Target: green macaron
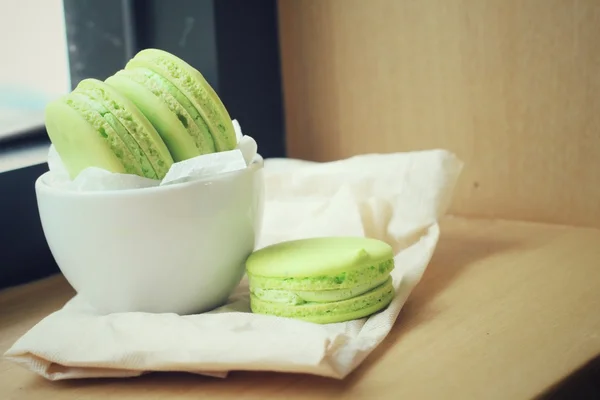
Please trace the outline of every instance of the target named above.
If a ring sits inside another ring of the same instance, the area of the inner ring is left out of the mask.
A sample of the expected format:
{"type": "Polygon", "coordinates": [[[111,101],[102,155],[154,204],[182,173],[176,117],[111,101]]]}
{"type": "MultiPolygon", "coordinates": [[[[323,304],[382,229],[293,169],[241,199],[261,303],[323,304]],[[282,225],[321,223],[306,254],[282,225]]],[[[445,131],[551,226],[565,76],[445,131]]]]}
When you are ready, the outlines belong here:
{"type": "Polygon", "coordinates": [[[394,268],[393,250],[389,245],[376,239],[357,237],[322,237],[284,242],[266,247],[255,252],[247,259],[246,266],[249,281],[251,310],[255,313],[292,318],[318,323],[328,323],[341,322],[366,317],[388,306],[395,294],[390,273],[394,268]]]}
{"type": "Polygon", "coordinates": [[[98,167],[111,172],[133,174],[153,179],[162,179],[174,161],[170,152],[154,127],[142,112],[129,100],[104,82],[94,79],[85,79],[70,93],[53,101],[46,107],[45,114],[46,128],[50,139],[71,177],[75,178],[86,167],[98,167]]]}
{"type": "Polygon", "coordinates": [[[127,63],[126,67],[105,81],[129,98],[145,114],[155,127],[167,145],[175,161],[181,161],[198,155],[235,149],[237,142],[234,128],[230,117],[221,100],[200,72],[181,59],[170,53],[156,49],[146,49],[141,51],[127,63]]]}

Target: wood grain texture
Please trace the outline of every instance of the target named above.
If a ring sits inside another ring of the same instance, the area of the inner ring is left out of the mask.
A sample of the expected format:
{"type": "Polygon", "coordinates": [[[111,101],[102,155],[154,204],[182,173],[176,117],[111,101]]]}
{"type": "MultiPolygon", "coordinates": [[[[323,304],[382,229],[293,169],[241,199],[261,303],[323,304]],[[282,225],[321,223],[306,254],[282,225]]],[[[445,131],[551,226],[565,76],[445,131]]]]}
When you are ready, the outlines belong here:
{"type": "Polygon", "coordinates": [[[279,0],[280,31],[287,126],[288,153],[292,157],[321,161],[348,157],[359,153],[408,151],[435,148],[446,148],[456,153],[467,164],[450,211],[459,215],[527,220],[600,227],[600,28],[600,0],[302,0],[279,0]]]}
{"type": "MultiPolygon", "coordinates": [[[[519,399],[532,398],[600,352],[600,292],[597,285],[600,280],[600,230],[551,226],[518,222],[476,221],[450,218],[443,221],[440,243],[422,280],[411,295],[391,333],[355,372],[342,381],[302,375],[261,372],[234,372],[225,380],[184,374],[150,374],[141,378],[60,382],[46,381],[16,365],[0,359],[0,398],[4,400],[55,400],[84,399],[88,400],[173,399],[347,399],[519,399]]],[[[62,278],[52,278],[41,282],[0,292],[0,352],[4,352],[17,338],[46,315],[59,307],[74,293],[62,278]]]]}

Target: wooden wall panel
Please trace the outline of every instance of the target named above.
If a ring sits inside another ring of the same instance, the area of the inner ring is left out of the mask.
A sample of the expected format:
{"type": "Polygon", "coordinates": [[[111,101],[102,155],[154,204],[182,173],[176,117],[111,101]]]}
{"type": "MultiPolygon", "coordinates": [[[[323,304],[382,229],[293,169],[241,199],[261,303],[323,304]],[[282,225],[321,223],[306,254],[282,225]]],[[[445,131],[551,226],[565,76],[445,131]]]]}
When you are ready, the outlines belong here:
{"type": "Polygon", "coordinates": [[[509,218],[600,227],[600,0],[279,0],[279,15],[288,151],[291,157],[322,161],[337,159],[360,153],[405,151],[446,147],[467,163],[452,206],[452,213],[470,216],[509,218]]]}

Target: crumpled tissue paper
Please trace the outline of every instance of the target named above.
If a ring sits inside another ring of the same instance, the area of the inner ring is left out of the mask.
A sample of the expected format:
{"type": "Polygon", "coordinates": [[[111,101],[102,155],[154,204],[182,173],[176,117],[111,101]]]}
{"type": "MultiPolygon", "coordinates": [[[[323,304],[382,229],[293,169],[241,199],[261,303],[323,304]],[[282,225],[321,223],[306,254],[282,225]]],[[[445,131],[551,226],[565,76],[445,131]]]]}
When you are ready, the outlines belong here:
{"type": "Polygon", "coordinates": [[[126,313],[100,315],[76,296],[60,310],[46,317],[16,342],[5,354],[9,359],[50,380],[92,377],[130,377],[153,371],[186,371],[191,373],[223,377],[231,370],[261,370],[306,373],[341,379],[351,372],[385,339],[412,290],[419,282],[436,247],[440,233],[438,221],[448,207],[463,164],[456,156],[444,150],[432,150],[423,152],[363,155],[328,163],[319,163],[288,159],[265,160],[266,199],[263,229],[257,248],[284,240],[327,235],[352,235],[378,238],[391,244],[395,252],[395,268],[392,275],[396,291],[395,298],[386,309],[370,317],[348,322],[322,325],[250,313],[247,281],[243,280],[226,305],[205,314],[184,316],[168,314],[126,313]]]}

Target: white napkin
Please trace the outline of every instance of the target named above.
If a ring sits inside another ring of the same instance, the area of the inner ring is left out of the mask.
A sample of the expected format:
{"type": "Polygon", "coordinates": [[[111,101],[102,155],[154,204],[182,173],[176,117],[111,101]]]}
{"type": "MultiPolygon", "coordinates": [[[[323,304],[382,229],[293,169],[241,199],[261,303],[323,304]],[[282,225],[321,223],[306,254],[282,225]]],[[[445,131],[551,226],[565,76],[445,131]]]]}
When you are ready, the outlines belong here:
{"type": "Polygon", "coordinates": [[[448,207],[462,164],[453,154],[440,150],[422,152],[359,156],[331,163],[316,163],[285,159],[267,160],[265,164],[266,200],[263,232],[258,247],[289,239],[327,235],[364,235],[385,240],[394,247],[396,268],[392,273],[397,293],[389,308],[368,318],[344,323],[322,325],[249,313],[247,282],[243,281],[225,306],[206,314],[187,316],[168,314],[125,313],[101,316],[76,296],[62,309],[45,318],[22,337],[5,353],[8,358],[51,380],[90,377],[129,377],[152,371],[181,371],[223,377],[231,370],[263,370],[306,373],[342,379],[358,366],[388,334],[408,296],[421,278],[436,246],[440,234],[437,222],[448,207]]]}

